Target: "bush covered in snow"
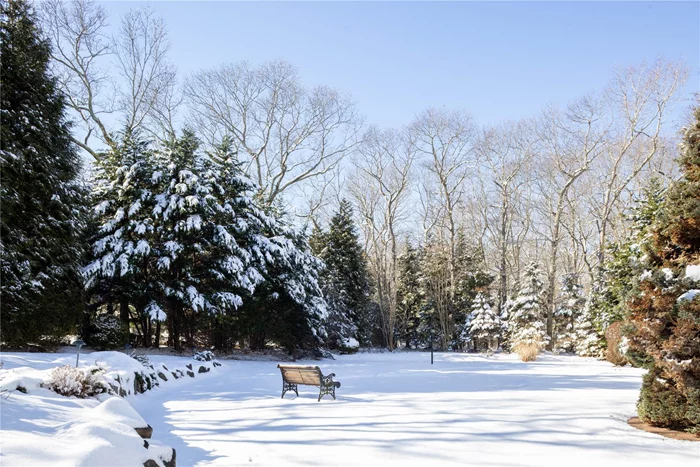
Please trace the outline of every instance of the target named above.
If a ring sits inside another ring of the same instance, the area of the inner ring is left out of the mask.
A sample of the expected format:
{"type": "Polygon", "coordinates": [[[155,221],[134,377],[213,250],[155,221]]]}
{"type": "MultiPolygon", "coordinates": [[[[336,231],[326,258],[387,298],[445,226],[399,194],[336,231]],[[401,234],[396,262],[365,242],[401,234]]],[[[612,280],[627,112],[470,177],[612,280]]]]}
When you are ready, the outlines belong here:
{"type": "Polygon", "coordinates": [[[42,386],[57,393],[64,396],[75,396],[81,398],[89,397],[108,392],[108,387],[103,381],[102,377],[104,372],[102,368],[95,366],[84,368],[76,368],[66,364],[65,366],[57,367],[52,370],[50,380],[45,382],[42,386]]]}
{"type": "Polygon", "coordinates": [[[102,314],[97,316],[91,325],[88,334],[84,337],[87,344],[99,350],[109,350],[123,347],[128,341],[128,332],[116,316],[108,314],[102,314]]]}
{"type": "Polygon", "coordinates": [[[216,358],[213,352],[209,350],[205,350],[201,351],[196,351],[193,356],[193,359],[199,361],[212,361],[216,359],[216,358]]]}
{"type": "Polygon", "coordinates": [[[135,352],[130,353],[130,357],[134,359],[146,367],[154,368],[152,364],[150,360],[147,356],[143,354],[139,354],[135,352]]]}
{"type": "Polygon", "coordinates": [[[351,337],[349,338],[344,338],[339,344],[338,349],[341,354],[352,354],[357,353],[360,346],[358,341],[351,337]]]}

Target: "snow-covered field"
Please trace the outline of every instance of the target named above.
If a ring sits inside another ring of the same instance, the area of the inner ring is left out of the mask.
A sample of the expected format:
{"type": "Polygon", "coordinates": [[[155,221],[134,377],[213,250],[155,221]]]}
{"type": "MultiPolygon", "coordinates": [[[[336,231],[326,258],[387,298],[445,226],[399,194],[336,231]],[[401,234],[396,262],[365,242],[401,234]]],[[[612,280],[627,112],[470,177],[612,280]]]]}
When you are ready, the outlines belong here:
{"type": "MultiPolygon", "coordinates": [[[[643,371],[631,368],[617,368],[605,362],[569,356],[542,356],[534,363],[524,363],[509,355],[484,356],[460,354],[436,354],[435,364],[431,366],[428,353],[380,353],[338,357],[336,361],[299,362],[320,365],[325,373],[334,372],[342,383],[336,402],[327,396],[318,404],[316,388],[299,386],[300,397],[288,394],[280,400],[282,383],[276,362],[244,361],[223,361],[223,366],[200,378],[179,380],[139,395],[127,397],[129,402],[154,429],[154,437],[177,450],[177,465],[267,465],[398,465],[561,466],[565,465],[618,466],[700,466],[700,443],[667,439],[629,427],[625,421],[634,413],[643,371]]],[[[5,358],[6,368],[27,363],[15,354],[5,358]]],[[[152,357],[175,367],[179,357],[152,357]]],[[[36,365],[48,364],[35,354],[23,354],[36,365]]],[[[2,431],[6,430],[4,409],[2,431]]]]}

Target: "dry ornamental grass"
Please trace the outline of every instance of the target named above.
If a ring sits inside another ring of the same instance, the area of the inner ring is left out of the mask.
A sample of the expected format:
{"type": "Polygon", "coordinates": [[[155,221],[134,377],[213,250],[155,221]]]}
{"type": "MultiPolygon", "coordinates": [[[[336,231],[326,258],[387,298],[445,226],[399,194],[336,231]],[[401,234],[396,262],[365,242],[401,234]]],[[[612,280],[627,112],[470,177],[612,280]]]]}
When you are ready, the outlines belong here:
{"type": "Polygon", "coordinates": [[[532,343],[527,344],[517,344],[514,348],[515,351],[523,362],[535,361],[539,352],[539,345],[532,343]]]}

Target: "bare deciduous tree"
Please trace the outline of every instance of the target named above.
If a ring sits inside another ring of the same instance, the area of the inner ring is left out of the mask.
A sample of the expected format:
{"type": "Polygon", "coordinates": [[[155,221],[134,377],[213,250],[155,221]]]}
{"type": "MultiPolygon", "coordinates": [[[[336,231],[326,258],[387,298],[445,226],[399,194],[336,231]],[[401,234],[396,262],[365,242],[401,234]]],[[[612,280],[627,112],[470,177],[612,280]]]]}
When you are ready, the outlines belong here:
{"type": "Polygon", "coordinates": [[[95,158],[99,157],[100,149],[105,146],[116,148],[115,129],[130,132],[142,130],[156,132],[156,128],[172,133],[174,110],[179,100],[175,97],[175,71],[167,56],[169,44],[163,21],[147,9],[133,10],[123,17],[119,33],[115,36],[109,36],[107,17],[104,7],[92,0],[48,0],[41,5],[43,27],[52,43],[52,55],[59,84],[71,109],[77,114],[84,135],[74,138],[75,143],[95,158]]]}
{"type": "Polygon", "coordinates": [[[590,170],[593,163],[602,153],[605,138],[610,125],[609,121],[604,118],[603,105],[599,99],[593,96],[588,96],[569,105],[565,113],[551,108],[542,115],[540,129],[541,150],[547,159],[541,161],[541,169],[538,178],[541,216],[546,225],[541,231],[548,245],[546,306],[547,310],[547,333],[550,338],[549,348],[553,345],[553,320],[555,304],[554,298],[559,260],[559,249],[562,236],[562,222],[567,206],[567,197],[577,180],[590,170]]]}
{"type": "Polygon", "coordinates": [[[604,262],[611,217],[625,190],[649,165],[653,158],[658,155],[663,136],[661,132],[667,108],[675,96],[677,90],[687,78],[687,70],[683,65],[662,60],[658,60],[654,63],[618,70],[606,96],[614,106],[611,110],[614,122],[606,138],[605,150],[597,162],[595,182],[601,187],[600,195],[592,199],[592,209],[595,214],[598,233],[598,265],[604,262]]]}
{"type": "Polygon", "coordinates": [[[517,240],[522,240],[522,236],[513,231],[519,229],[515,224],[518,208],[522,207],[523,185],[532,181],[529,176],[535,154],[536,138],[532,122],[522,121],[514,123],[507,123],[484,131],[480,139],[478,150],[484,163],[482,184],[493,184],[485,189],[488,201],[486,205],[485,213],[487,220],[486,225],[494,241],[497,252],[498,300],[499,313],[501,312],[508,298],[508,268],[509,244],[514,247],[517,240]],[[491,218],[495,207],[498,214],[491,218]]]}
{"type": "Polygon", "coordinates": [[[282,193],[287,193],[305,181],[320,177],[334,170],[345,155],[355,148],[358,142],[357,132],[360,122],[353,102],[333,89],[321,86],[309,89],[301,84],[296,68],[284,61],[274,61],[256,68],[245,62],[226,65],[194,74],[186,82],[185,93],[190,109],[190,120],[212,144],[227,135],[233,138],[239,150],[239,155],[246,164],[246,172],[257,182],[266,204],[272,205],[282,193]]]}
{"type": "Polygon", "coordinates": [[[410,215],[409,206],[407,202],[410,189],[411,171],[415,156],[404,134],[396,131],[371,129],[365,137],[363,143],[359,146],[356,161],[357,170],[348,187],[357,206],[369,259],[370,269],[375,278],[377,300],[379,304],[382,321],[382,329],[386,343],[390,350],[394,348],[394,332],[397,316],[397,285],[399,242],[402,225],[410,215]]]}
{"type": "Polygon", "coordinates": [[[457,219],[465,191],[467,177],[475,171],[477,163],[477,154],[473,149],[476,132],[471,119],[466,113],[437,109],[429,109],[418,115],[409,128],[409,134],[416,153],[427,170],[429,175],[425,181],[427,185],[422,191],[430,193],[431,200],[438,208],[432,210],[435,217],[430,224],[432,228],[438,227],[446,233],[448,251],[449,287],[450,295],[454,296],[457,233],[458,229],[457,219]]]}

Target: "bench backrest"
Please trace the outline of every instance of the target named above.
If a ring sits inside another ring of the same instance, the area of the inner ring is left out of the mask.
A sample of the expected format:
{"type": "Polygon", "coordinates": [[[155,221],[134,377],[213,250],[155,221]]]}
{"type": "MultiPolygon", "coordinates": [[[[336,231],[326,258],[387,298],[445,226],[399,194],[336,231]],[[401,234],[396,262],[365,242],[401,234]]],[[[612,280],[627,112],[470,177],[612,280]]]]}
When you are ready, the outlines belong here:
{"type": "Polygon", "coordinates": [[[289,383],[306,385],[319,386],[321,385],[321,378],[322,374],[320,368],[317,366],[304,366],[282,365],[278,365],[281,371],[284,380],[289,383]]]}

